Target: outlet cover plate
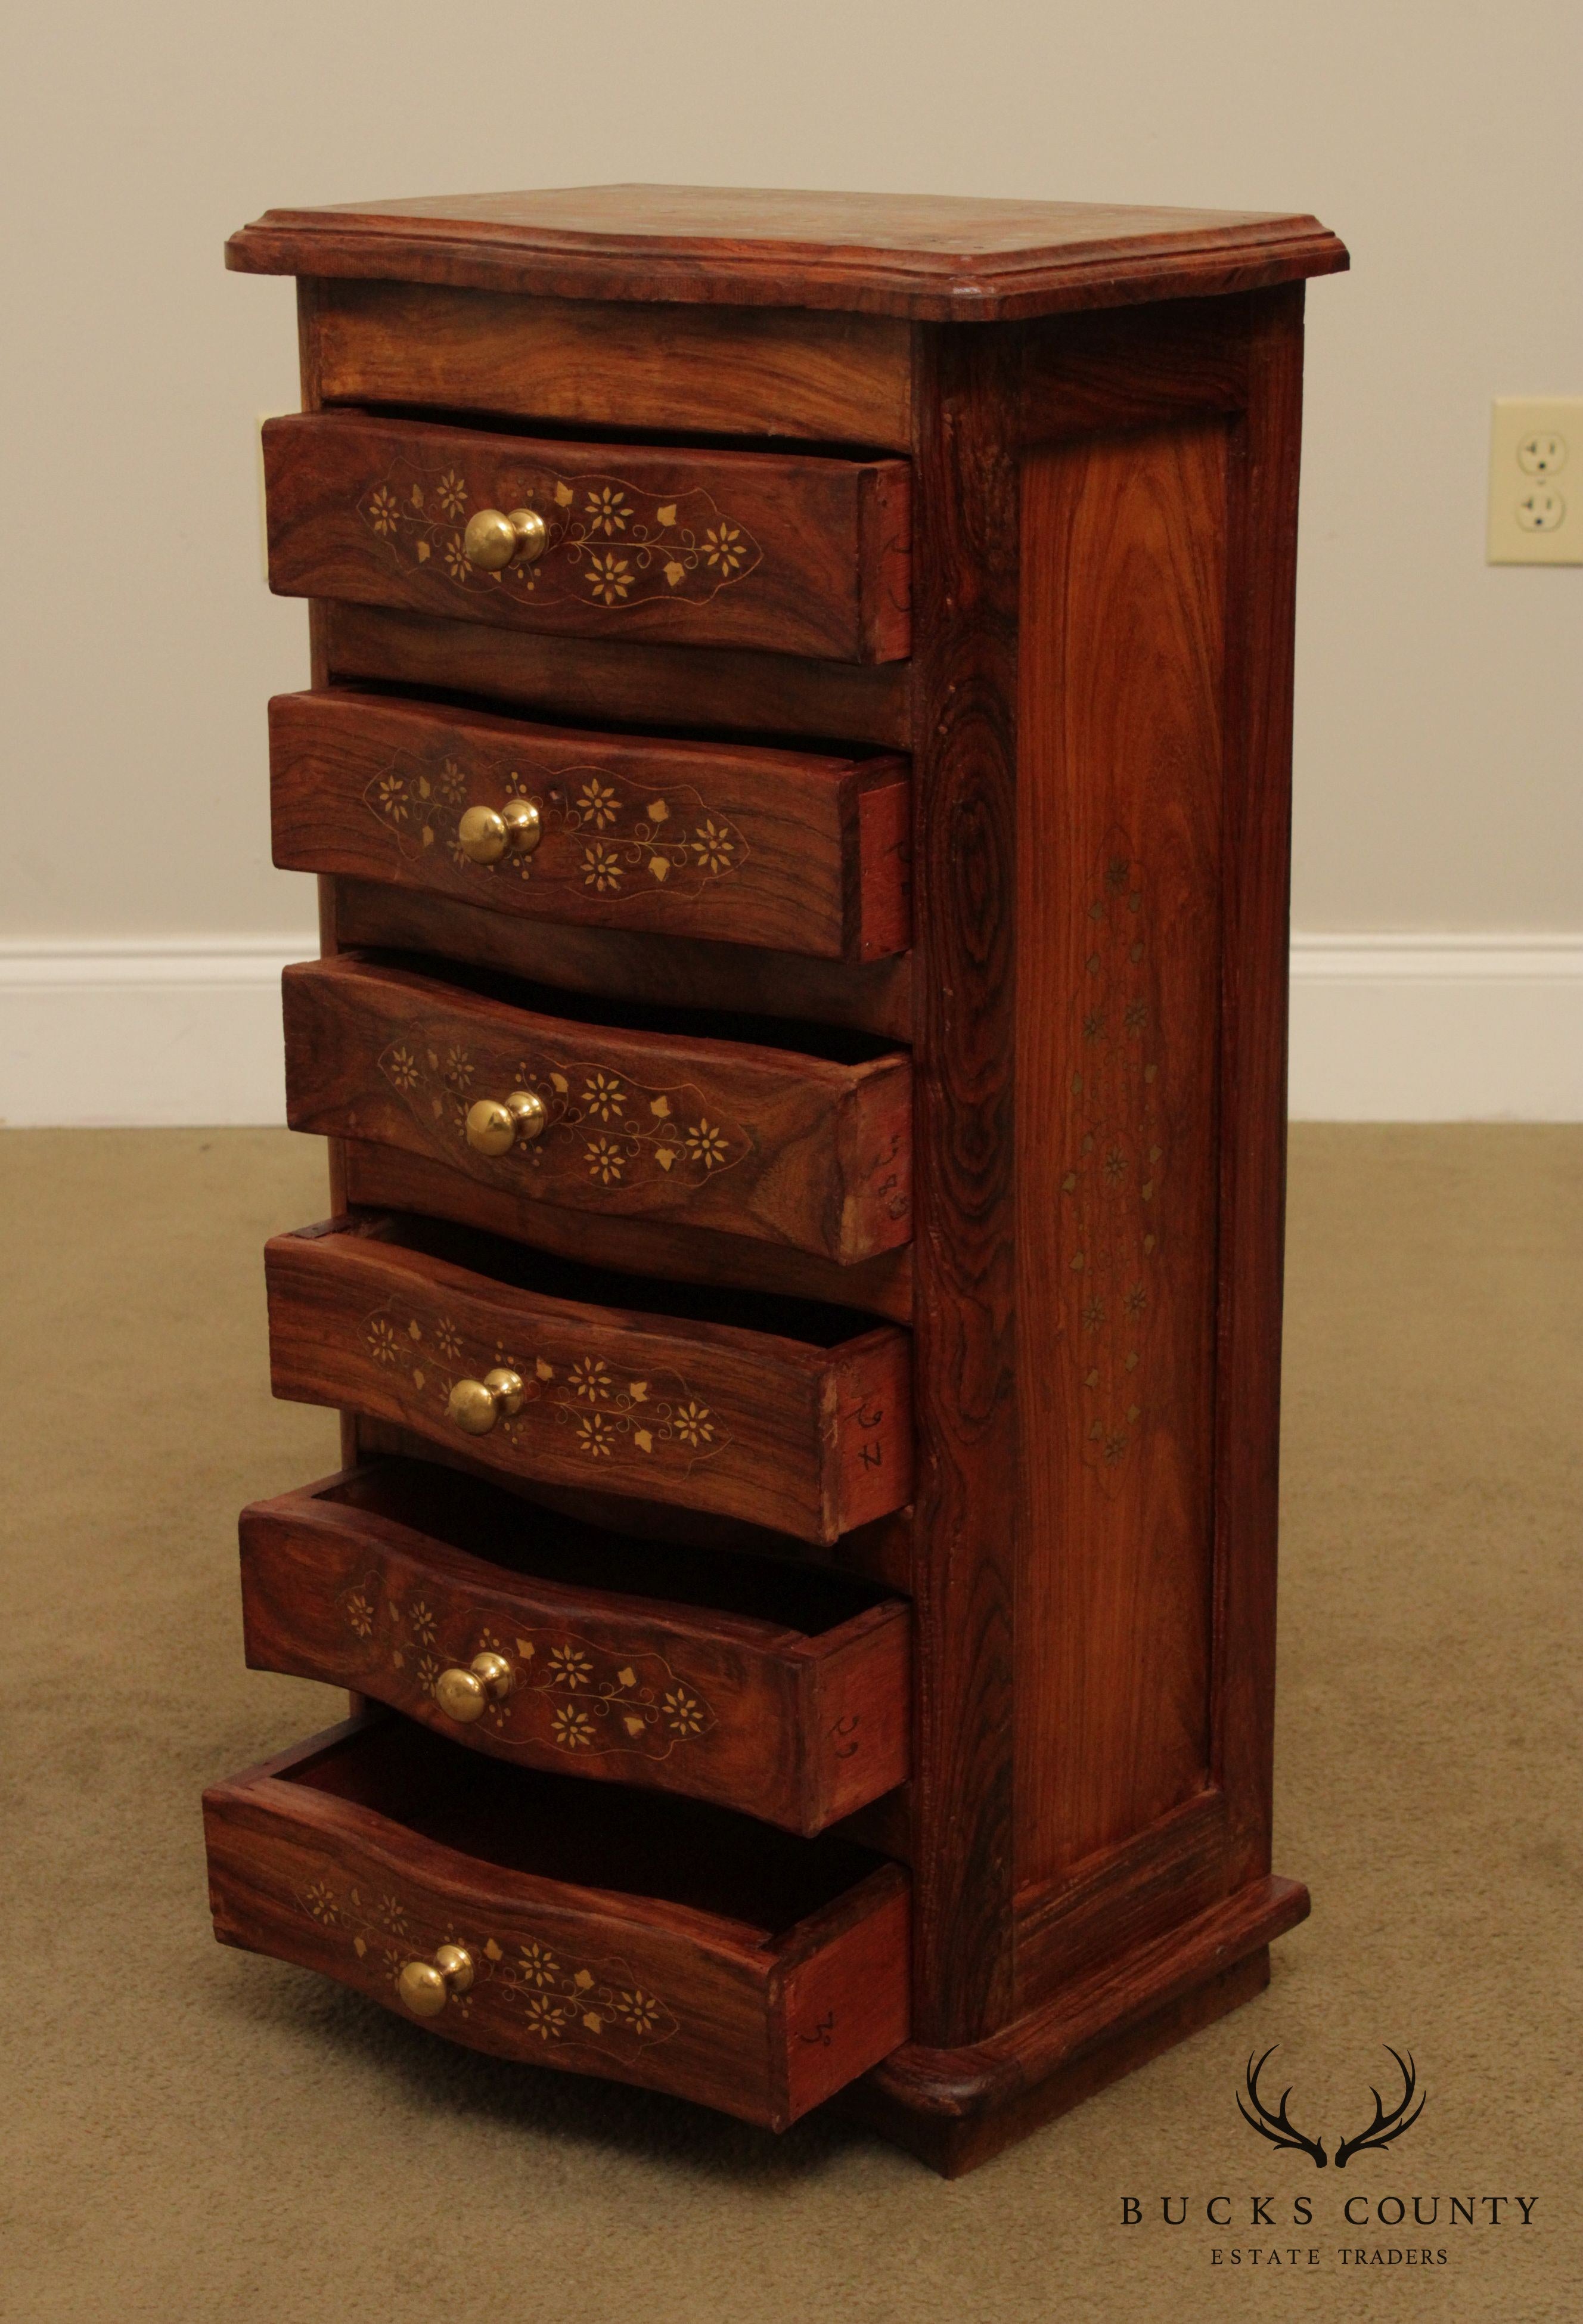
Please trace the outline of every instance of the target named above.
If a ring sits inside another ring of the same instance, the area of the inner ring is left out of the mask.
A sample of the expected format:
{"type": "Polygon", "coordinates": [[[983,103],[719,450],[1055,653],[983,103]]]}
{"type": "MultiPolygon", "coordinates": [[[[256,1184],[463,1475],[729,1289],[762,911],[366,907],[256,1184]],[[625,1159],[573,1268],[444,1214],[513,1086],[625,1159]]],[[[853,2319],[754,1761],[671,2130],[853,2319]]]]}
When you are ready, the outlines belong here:
{"type": "Polygon", "coordinates": [[[1493,403],[1486,561],[1491,564],[1583,565],[1583,395],[1565,397],[1496,398],[1493,403]]]}

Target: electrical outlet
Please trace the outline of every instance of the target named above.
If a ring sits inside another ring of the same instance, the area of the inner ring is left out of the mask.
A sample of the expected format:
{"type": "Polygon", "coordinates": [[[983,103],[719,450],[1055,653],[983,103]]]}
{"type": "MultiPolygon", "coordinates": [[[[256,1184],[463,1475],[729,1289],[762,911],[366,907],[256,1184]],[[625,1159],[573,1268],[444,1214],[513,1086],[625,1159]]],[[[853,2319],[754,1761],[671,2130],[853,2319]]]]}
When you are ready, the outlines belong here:
{"type": "Polygon", "coordinates": [[[1489,478],[1487,562],[1494,564],[1583,564],[1583,396],[1541,398],[1498,398],[1494,401],[1489,478]]]}

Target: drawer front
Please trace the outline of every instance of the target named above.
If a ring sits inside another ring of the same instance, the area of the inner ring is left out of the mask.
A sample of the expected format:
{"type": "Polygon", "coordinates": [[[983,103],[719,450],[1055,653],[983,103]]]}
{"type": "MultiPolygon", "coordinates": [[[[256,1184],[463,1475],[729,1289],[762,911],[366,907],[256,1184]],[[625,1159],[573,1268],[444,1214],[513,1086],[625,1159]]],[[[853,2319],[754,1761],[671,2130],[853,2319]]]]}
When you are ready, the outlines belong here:
{"type": "Polygon", "coordinates": [[[912,1488],[910,1336],[887,1324],[826,1349],[759,1332],[546,1298],[336,1222],[272,1240],[265,1249],[274,1393],[391,1422],[509,1476],[538,1479],[738,1517],[806,1541],[831,1544],[852,1527],[906,1506],[912,1488]],[[507,1368],[523,1382],[520,1409],[501,1411],[483,1434],[465,1433],[454,1415],[453,1390],[507,1368]]]}
{"type": "Polygon", "coordinates": [[[758,945],[826,959],[868,960],[904,950],[908,943],[908,783],[905,762],[888,756],[866,762],[786,752],[571,733],[487,716],[332,690],[276,697],[270,709],[274,862],[282,868],[345,875],[456,899],[526,918],[758,945]],[[529,853],[504,845],[500,831],[474,832],[478,809],[499,810],[516,798],[538,810],[538,842],[529,853]]]}
{"type": "Polygon", "coordinates": [[[910,1240],[911,1063],[897,1052],[853,1067],[770,1047],[592,1026],[535,1013],[391,966],[345,955],[290,967],[284,975],[288,1119],[293,1129],[345,1137],[446,1161],[458,1175],[458,1214],[466,1217],[466,1182],[577,1212],[662,1221],[778,1243],[849,1265],[910,1240]],[[482,1126],[478,1108],[520,1090],[538,1099],[543,1112],[499,1153],[481,1149],[512,1132],[482,1126]]]}
{"type": "MultiPolygon", "coordinates": [[[[610,1889],[569,1883],[484,1860],[413,1830],[364,1801],[293,1780],[299,1770],[370,1739],[368,1728],[354,1721],[210,1789],[204,1803],[211,1903],[218,1939],[318,1971],[460,2044],[496,2055],[672,2092],[778,2131],[888,2054],[908,2034],[908,1881],[901,1868],[885,1863],[786,1930],[765,1928],[660,1899],[622,1892],[620,1840],[611,1846],[610,1889]],[[410,1970],[440,1958],[449,1973],[431,1995],[413,1987],[410,1970]]],[[[331,1780],[364,1785],[367,1771],[354,1766],[331,1780]]]]}
{"type": "Polygon", "coordinates": [[[304,298],[305,322],[324,402],[479,411],[593,428],[777,438],[907,449],[912,440],[911,329],[900,318],[836,312],[499,296],[400,281],[318,278],[304,298]]]}
{"type": "MultiPolygon", "coordinates": [[[[812,1637],[771,1620],[665,1600],[666,1560],[650,1550],[651,1598],[511,1571],[383,1512],[332,1497],[341,1478],[248,1508],[240,1524],[244,1630],[248,1665],[350,1688],[493,1757],[714,1801],[791,1831],[811,1835],[907,1779],[910,1616],[900,1600],[864,1609],[812,1637]],[[487,1690],[455,1683],[482,1653],[502,1658],[487,1690]]],[[[524,1509],[520,1527],[553,1524],[546,1513],[524,1509]]]]}
{"type": "Polygon", "coordinates": [[[738,647],[866,664],[905,659],[910,641],[909,473],[907,462],[546,440],[338,412],[272,420],[263,429],[271,586],[280,594],[340,599],[544,633],[738,647]],[[468,560],[465,527],[481,511],[535,510],[548,530],[541,556],[491,573],[468,560]]]}

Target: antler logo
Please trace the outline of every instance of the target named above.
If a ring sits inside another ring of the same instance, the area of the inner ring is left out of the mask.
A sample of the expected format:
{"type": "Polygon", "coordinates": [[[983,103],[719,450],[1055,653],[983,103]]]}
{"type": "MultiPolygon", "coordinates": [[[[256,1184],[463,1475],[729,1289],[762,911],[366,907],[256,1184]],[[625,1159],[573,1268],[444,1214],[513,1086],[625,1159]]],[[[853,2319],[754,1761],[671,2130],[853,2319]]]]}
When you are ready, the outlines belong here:
{"type": "MultiPolygon", "coordinates": [[[[1404,2080],[1403,2096],[1388,2112],[1377,2089],[1370,2088],[1375,2102],[1375,2119],[1360,2134],[1337,2141],[1334,2157],[1335,2168],[1342,2168],[1359,2152],[1385,2148],[1412,2126],[1422,2110],[1426,2097],[1413,2107],[1416,2086],[1415,2070],[1410,2052],[1405,2058],[1387,2044],[1404,2080]]],[[[1259,2095],[1258,2080],[1275,2045],[1256,2061],[1250,2057],[1246,2076],[1246,2089],[1253,2112],[1238,2094],[1238,2107],[1247,2124],[1276,2148],[1306,2153],[1319,2169],[1330,2165],[1322,2139],[1309,2138],[1290,2121],[1288,2111],[1291,2085],[1282,2093],[1278,2112],[1272,2113],[1259,2095]]]]}

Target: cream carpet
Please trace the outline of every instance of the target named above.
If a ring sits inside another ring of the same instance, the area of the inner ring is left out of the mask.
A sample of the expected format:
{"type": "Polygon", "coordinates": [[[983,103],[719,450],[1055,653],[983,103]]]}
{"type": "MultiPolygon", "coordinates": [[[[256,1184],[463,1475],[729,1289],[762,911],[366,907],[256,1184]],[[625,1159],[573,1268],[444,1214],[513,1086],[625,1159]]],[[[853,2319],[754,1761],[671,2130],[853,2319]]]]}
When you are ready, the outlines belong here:
{"type": "Polygon", "coordinates": [[[619,2324],[936,2324],[1262,2317],[1561,2319],[1579,2313],[1575,1647],[1583,1277],[1583,1131],[1484,1128],[1302,1130],[1293,1161],[1276,1868],[1311,1883],[1315,1916],[1278,1947],[1268,1995],[955,2186],[840,2123],[815,2116],[779,2143],[670,2102],[469,2056],[306,1974],[211,1943],[196,1803],[203,1784],[339,1715],[339,1697],[242,1668],[232,1537],[237,1507],[336,1465],[333,1421],[268,1397],[260,1241],[324,1212],[321,1151],[282,1132],[14,1132],[0,1137],[0,1217],[5,1218],[4,2025],[0,2032],[0,2310],[10,2323],[418,2324],[477,2317],[619,2324]],[[1360,2127],[1389,2043],[1413,2051],[1429,2104],[1400,2146],[1327,2172],[1256,2141],[1232,2103],[1249,2050],[1270,2045],[1304,2127],[1360,2127]],[[1356,2199],[1405,2198],[1407,2227],[1340,2226],[1343,2199],[1356,2199]],[[1445,2249],[1446,2262],[1342,2263],[1340,2249],[1445,2249]],[[1413,2229],[1410,2199],[1440,2195],[1439,2223],[1413,2229]],[[1451,2196],[1479,2200],[1477,2227],[1446,2223],[1451,2196]],[[1187,2224],[1161,2223],[1160,2196],[1189,2198],[1187,2224]],[[1250,2195],[1272,2196],[1269,2227],[1248,2228],[1250,2195]],[[1274,2246],[1297,2263],[1211,2258],[1274,2246]],[[1208,2226],[1205,2200],[1225,2194],[1235,2224],[1208,2226]]]}

